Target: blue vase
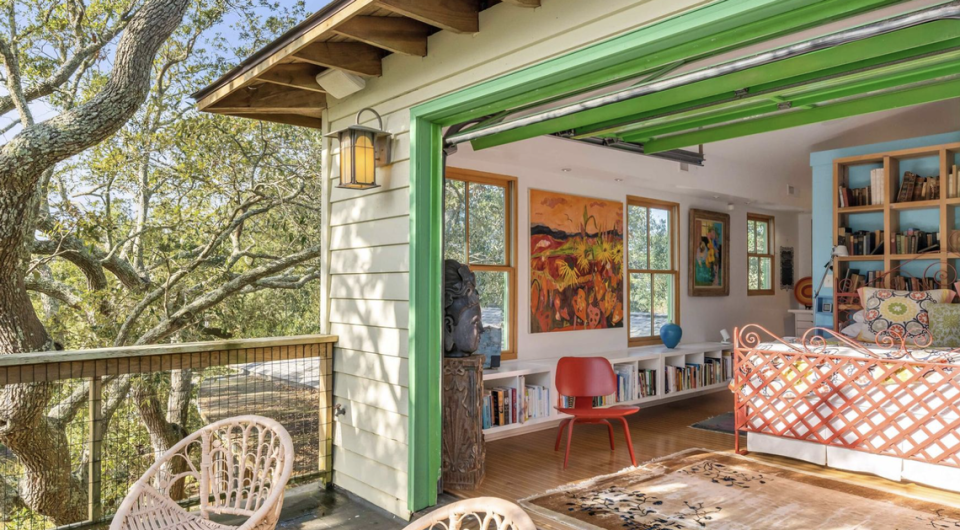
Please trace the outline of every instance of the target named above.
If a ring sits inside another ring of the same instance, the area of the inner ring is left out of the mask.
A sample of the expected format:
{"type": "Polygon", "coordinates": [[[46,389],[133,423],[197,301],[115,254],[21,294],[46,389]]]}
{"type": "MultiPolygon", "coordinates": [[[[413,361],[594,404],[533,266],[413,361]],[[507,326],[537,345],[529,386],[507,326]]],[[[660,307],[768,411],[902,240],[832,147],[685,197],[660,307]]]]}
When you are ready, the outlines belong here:
{"type": "Polygon", "coordinates": [[[676,348],[680,341],[682,336],[682,331],[681,327],[673,323],[667,323],[660,328],[660,336],[664,345],[671,349],[676,348]]]}

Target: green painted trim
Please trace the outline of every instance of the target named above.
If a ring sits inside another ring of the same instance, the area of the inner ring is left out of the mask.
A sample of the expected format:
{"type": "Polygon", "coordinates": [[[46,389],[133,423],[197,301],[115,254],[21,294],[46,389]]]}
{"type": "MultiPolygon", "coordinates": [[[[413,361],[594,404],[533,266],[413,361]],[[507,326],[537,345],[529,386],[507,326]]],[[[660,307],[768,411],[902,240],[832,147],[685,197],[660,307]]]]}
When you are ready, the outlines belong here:
{"type": "Polygon", "coordinates": [[[852,101],[796,111],[781,115],[762,118],[714,128],[652,140],[644,144],[645,152],[654,153],[695,145],[826,121],[879,111],[898,108],[953,98],[960,94],[960,79],[936,84],[906,89],[886,94],[866,97],[852,101]]]}
{"type": "Polygon", "coordinates": [[[595,128],[594,124],[616,121],[622,117],[706,98],[729,98],[738,90],[776,83],[805,76],[809,78],[832,69],[841,71],[857,69],[862,61],[909,50],[921,48],[960,37],[960,21],[944,20],[842,45],[711,79],[577,113],[477,139],[472,142],[473,148],[479,150],[562,131],[586,128],[595,128]]]}
{"type": "Polygon", "coordinates": [[[410,180],[411,194],[410,217],[410,271],[409,374],[410,425],[408,444],[409,459],[408,474],[408,505],[411,512],[436,504],[441,461],[441,368],[443,273],[442,236],[443,180],[441,126],[419,117],[414,110],[411,114],[410,145],[410,180]]]}
{"type": "Polygon", "coordinates": [[[410,292],[410,417],[408,507],[413,512],[434,504],[440,469],[441,408],[439,399],[441,354],[442,218],[442,190],[441,127],[609,84],[655,71],[686,57],[701,58],[891,4],[897,0],[720,0],[679,14],[637,30],[419,105],[411,110],[411,269],[410,292]]]}
{"type": "Polygon", "coordinates": [[[933,61],[929,57],[923,60],[878,69],[868,75],[861,73],[807,86],[805,91],[791,89],[760,95],[730,103],[711,106],[635,124],[627,130],[614,135],[630,142],[646,142],[653,138],[766,114],[778,111],[778,103],[789,101],[794,108],[808,108],[812,105],[839,98],[916,83],[955,73],[960,56],[960,51],[952,51],[933,61]]]}

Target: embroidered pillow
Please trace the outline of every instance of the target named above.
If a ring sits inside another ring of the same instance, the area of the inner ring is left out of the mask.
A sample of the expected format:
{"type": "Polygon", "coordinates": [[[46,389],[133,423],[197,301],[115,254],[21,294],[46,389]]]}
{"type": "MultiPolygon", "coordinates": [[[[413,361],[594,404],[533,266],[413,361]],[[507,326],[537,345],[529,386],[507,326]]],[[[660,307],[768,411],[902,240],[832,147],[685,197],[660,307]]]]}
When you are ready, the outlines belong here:
{"type": "Polygon", "coordinates": [[[926,291],[897,291],[879,288],[862,288],[860,292],[864,310],[865,328],[857,338],[862,341],[874,341],[879,334],[886,331],[903,336],[907,344],[913,344],[919,341],[923,343],[928,341],[929,327],[929,309],[935,305],[952,301],[954,293],[946,289],[941,289],[926,291]]]}
{"type": "Polygon", "coordinates": [[[949,348],[956,348],[960,347],[960,304],[937,304],[929,309],[930,331],[933,338],[933,346],[949,348]]]}

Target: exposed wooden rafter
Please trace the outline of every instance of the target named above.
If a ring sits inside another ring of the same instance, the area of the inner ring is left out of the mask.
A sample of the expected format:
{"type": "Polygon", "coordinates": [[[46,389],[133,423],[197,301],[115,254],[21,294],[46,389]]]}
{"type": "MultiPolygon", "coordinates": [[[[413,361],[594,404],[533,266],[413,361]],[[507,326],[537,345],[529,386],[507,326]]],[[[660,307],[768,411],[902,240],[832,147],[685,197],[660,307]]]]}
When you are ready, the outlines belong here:
{"type": "Polygon", "coordinates": [[[357,16],[337,26],[333,31],[338,34],[396,53],[422,57],[427,55],[427,38],[429,34],[429,26],[420,21],[404,17],[389,17],[357,16]]]}
{"type": "Polygon", "coordinates": [[[239,89],[205,110],[218,113],[237,114],[261,113],[268,114],[289,114],[308,115],[319,117],[320,112],[326,107],[326,94],[319,92],[311,91],[268,83],[263,83],[239,89]]]}
{"type": "Polygon", "coordinates": [[[260,76],[258,80],[269,83],[311,91],[318,92],[325,92],[316,82],[316,75],[324,69],[312,64],[281,64],[272,68],[260,76]]]}
{"type": "Polygon", "coordinates": [[[318,129],[322,129],[322,120],[318,117],[307,116],[296,114],[278,114],[256,113],[249,113],[247,114],[235,114],[236,116],[255,120],[271,122],[318,129]]]}
{"type": "Polygon", "coordinates": [[[376,4],[380,7],[442,29],[460,33],[474,33],[479,31],[479,9],[477,0],[376,0],[376,4]]]}
{"type": "Polygon", "coordinates": [[[372,77],[380,76],[382,72],[381,58],[384,52],[379,48],[361,42],[316,42],[310,44],[293,54],[295,59],[323,67],[342,70],[356,75],[372,77]]]}
{"type": "MultiPolygon", "coordinates": [[[[194,94],[199,110],[308,127],[320,127],[319,119],[326,104],[326,95],[315,79],[318,74],[330,68],[365,77],[382,76],[382,59],[391,53],[420,57],[427,56],[428,36],[439,30],[468,34],[478,32],[481,6],[496,5],[480,0],[334,0],[304,22],[208,87],[194,94]]],[[[539,7],[542,0],[500,0],[509,4],[524,7],[539,7]]]]}

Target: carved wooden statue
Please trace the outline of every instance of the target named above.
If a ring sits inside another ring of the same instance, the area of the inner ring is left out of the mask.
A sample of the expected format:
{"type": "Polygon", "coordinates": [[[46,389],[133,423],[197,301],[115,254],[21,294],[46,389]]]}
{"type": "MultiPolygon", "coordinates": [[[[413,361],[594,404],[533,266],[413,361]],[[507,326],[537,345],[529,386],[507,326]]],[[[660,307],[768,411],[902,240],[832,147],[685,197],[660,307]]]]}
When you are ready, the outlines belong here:
{"type": "Polygon", "coordinates": [[[483,356],[470,356],[459,358],[445,358],[443,368],[442,476],[444,489],[473,490],[479,486],[484,476],[485,449],[481,423],[482,407],[482,386],[483,356]]]}
{"type": "Polygon", "coordinates": [[[477,292],[475,275],[467,266],[449,258],[444,265],[444,317],[443,333],[445,356],[454,358],[465,357],[475,353],[479,346],[481,333],[483,333],[479,296],[477,292]]]}
{"type": "Polygon", "coordinates": [[[481,421],[482,409],[482,374],[484,357],[471,355],[478,349],[482,327],[480,306],[475,277],[468,267],[453,260],[446,260],[444,270],[444,346],[445,356],[443,368],[442,471],[444,488],[475,489],[483,479],[485,452],[481,421]]]}

